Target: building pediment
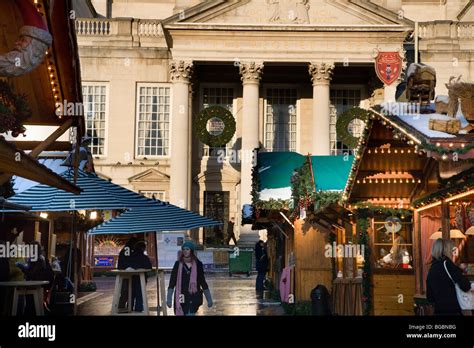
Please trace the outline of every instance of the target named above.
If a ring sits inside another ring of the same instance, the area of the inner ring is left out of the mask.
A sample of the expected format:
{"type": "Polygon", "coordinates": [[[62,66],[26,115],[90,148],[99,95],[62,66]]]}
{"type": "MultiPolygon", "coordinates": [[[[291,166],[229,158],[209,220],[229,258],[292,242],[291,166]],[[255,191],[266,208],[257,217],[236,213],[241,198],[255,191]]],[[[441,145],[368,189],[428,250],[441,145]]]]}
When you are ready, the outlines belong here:
{"type": "Polygon", "coordinates": [[[130,183],[137,182],[150,182],[165,181],[169,181],[169,176],[166,174],[158,170],[152,168],[140,173],[133,176],[128,179],[130,183]]]}
{"type": "Polygon", "coordinates": [[[382,25],[389,25],[412,26],[412,22],[401,17],[396,13],[367,1],[355,0],[238,0],[225,1],[217,0],[199,5],[168,19],[165,23],[169,25],[181,23],[219,24],[236,25],[240,24],[257,25],[316,25],[339,26],[382,25]]]}

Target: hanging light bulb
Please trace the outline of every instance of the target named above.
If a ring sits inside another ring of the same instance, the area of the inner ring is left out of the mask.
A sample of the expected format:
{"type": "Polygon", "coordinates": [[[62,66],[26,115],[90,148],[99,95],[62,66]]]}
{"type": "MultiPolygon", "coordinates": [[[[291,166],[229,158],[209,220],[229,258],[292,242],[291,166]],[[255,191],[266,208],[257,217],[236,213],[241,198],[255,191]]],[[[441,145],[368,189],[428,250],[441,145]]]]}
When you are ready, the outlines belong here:
{"type": "Polygon", "coordinates": [[[443,161],[447,161],[449,158],[450,157],[446,154],[443,154],[441,157],[443,161]]]}

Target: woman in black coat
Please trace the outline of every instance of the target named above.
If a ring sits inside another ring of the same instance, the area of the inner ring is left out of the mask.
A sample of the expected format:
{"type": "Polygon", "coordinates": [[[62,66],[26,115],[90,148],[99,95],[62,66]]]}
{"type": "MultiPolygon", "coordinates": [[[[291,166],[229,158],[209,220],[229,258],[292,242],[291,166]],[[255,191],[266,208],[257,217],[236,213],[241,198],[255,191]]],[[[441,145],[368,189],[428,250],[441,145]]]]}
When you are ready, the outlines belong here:
{"type": "Polygon", "coordinates": [[[432,252],[432,260],[431,267],[428,273],[427,280],[427,298],[429,302],[434,304],[435,315],[462,315],[462,311],[458,302],[454,282],[459,285],[462,290],[466,292],[471,290],[471,284],[468,278],[463,275],[461,270],[453,261],[453,256],[457,253],[457,249],[451,240],[447,240],[437,239],[433,245],[432,252]],[[447,269],[453,280],[451,280],[444,266],[446,264],[447,269]]]}
{"type": "Polygon", "coordinates": [[[213,303],[209,288],[204,276],[204,270],[202,262],[194,255],[194,244],[187,240],[182,246],[181,254],[178,261],[175,262],[172,272],[169,284],[167,298],[167,307],[172,308],[173,290],[176,288],[174,299],[174,310],[176,315],[194,315],[203,303],[203,292],[205,296],[209,307],[212,307],[213,303]]]}

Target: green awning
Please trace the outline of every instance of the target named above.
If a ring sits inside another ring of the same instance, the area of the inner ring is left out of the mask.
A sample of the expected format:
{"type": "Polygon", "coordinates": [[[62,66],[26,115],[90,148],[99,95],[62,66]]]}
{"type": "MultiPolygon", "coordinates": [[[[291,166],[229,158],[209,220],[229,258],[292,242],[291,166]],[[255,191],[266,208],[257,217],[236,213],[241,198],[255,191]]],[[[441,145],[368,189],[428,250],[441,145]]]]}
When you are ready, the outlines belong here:
{"type": "MultiPolygon", "coordinates": [[[[291,178],[296,170],[300,168],[305,162],[306,156],[293,152],[262,152],[258,154],[260,200],[279,199],[287,199],[291,198],[291,178]]],[[[353,156],[311,156],[314,177],[317,190],[329,190],[340,191],[344,189],[353,161],[353,156]]]]}

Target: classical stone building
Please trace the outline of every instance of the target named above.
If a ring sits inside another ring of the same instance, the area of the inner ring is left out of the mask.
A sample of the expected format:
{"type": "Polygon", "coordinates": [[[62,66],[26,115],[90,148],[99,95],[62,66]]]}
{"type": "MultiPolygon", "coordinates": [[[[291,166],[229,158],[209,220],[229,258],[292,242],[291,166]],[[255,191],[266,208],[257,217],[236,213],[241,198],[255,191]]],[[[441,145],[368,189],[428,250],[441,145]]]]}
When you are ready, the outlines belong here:
{"type": "MultiPolygon", "coordinates": [[[[437,94],[447,94],[444,84],[451,75],[462,75],[465,80],[472,80],[474,72],[473,62],[474,7],[469,0],[333,0],[216,0],[210,1],[188,0],[94,0],[81,7],[76,23],[81,62],[86,120],[97,172],[126,187],[219,219],[234,217],[239,227],[242,206],[250,202],[252,158],[253,149],[260,146],[265,151],[293,151],[318,155],[340,155],[348,151],[338,139],[335,127],[337,115],[364,100],[374,101],[379,93],[385,101],[395,100],[396,83],[385,87],[376,76],[373,62],[377,52],[398,52],[407,64],[414,60],[414,50],[418,48],[420,61],[434,66],[438,74],[437,94]],[[198,113],[212,104],[229,109],[236,121],[236,134],[224,148],[210,148],[199,141],[193,131],[198,113]],[[416,27],[419,39],[418,46],[414,41],[416,27]]],[[[222,231],[213,229],[192,233],[195,239],[208,244],[219,244],[222,231]]],[[[354,123],[352,128],[356,134],[360,125],[354,123]]]]}

